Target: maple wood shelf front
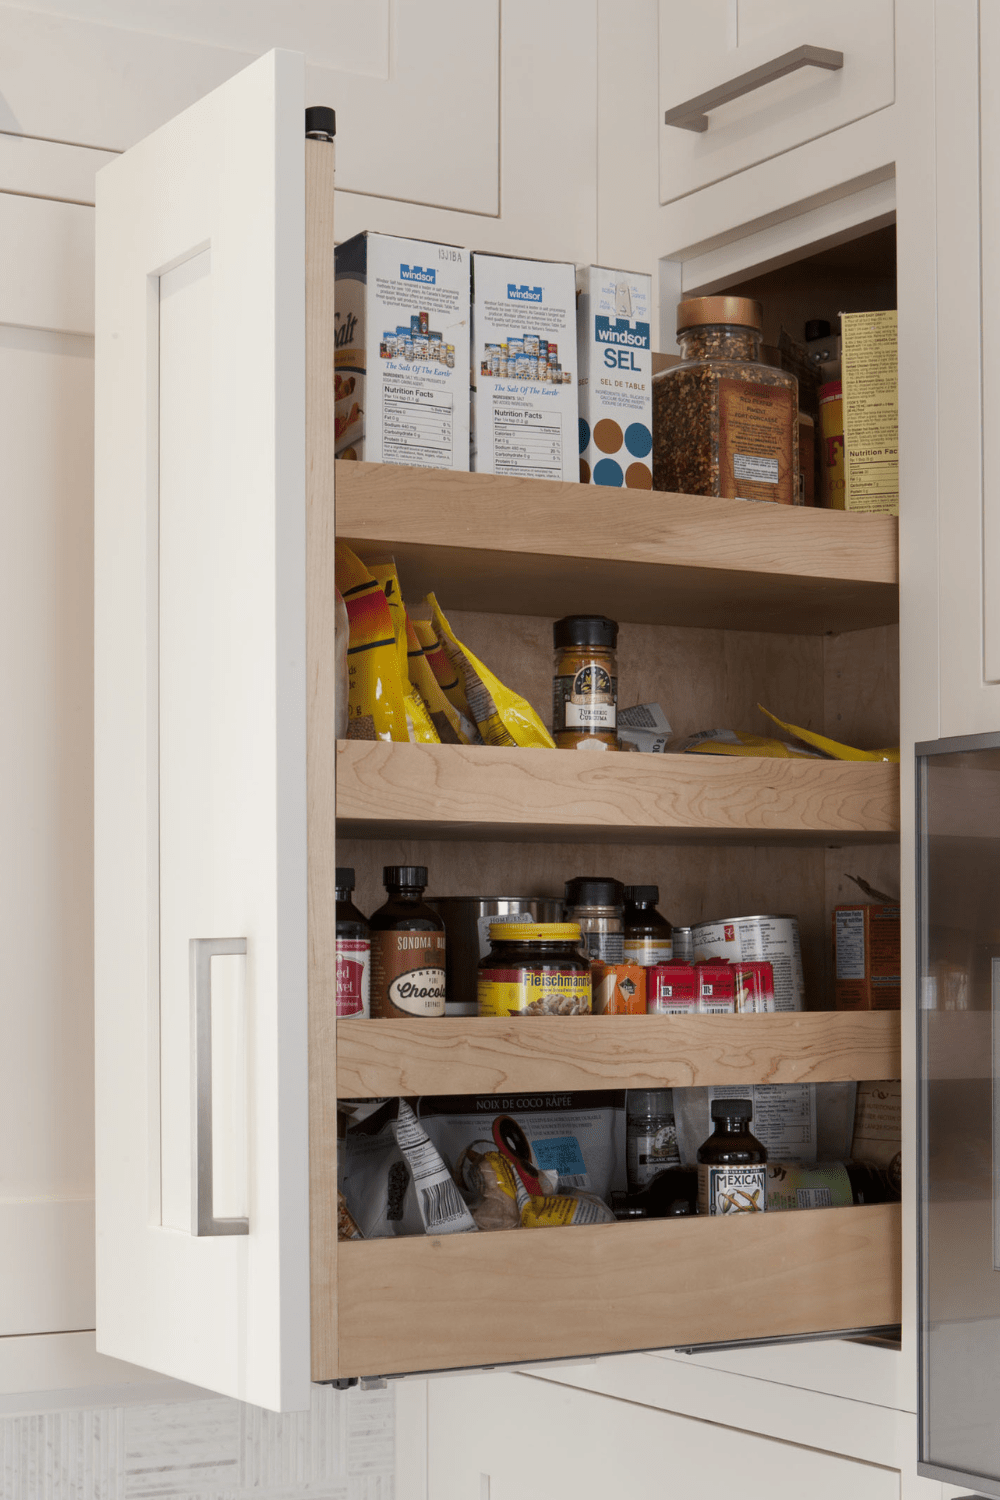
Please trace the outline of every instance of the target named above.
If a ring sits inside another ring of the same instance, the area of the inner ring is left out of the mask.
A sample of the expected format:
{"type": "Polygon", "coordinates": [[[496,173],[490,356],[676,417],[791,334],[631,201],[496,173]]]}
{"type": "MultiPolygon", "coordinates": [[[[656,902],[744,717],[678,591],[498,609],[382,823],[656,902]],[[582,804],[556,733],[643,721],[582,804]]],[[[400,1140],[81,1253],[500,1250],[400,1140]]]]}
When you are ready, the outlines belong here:
{"type": "Polygon", "coordinates": [[[339,1247],[340,1375],[367,1376],[511,1363],[716,1342],[866,1328],[898,1323],[901,1317],[900,1205],[889,1204],[819,1210],[650,1221],[642,1223],[342,1242],[339,1247]]]}
{"type": "Polygon", "coordinates": [[[337,533],[364,557],[395,556],[404,595],[412,603],[433,589],[446,608],[556,617],[577,613],[604,613],[620,621],[809,634],[856,630],[898,621],[898,523],[894,517],[461,472],[343,461],[336,463],[337,533]]]}
{"type": "Polygon", "coordinates": [[[650,842],[663,841],[813,843],[891,841],[899,833],[899,769],[890,763],[730,757],[653,755],[447,745],[409,744],[346,740],[337,745],[337,817],[340,836],[523,839],[650,842]]]}
{"type": "Polygon", "coordinates": [[[337,1024],[337,1093],[342,1098],[478,1093],[679,1087],[756,1083],[790,1083],[899,1078],[900,1074],[899,1012],[804,1012],[767,1015],[695,1016],[449,1017],[431,1020],[350,1020],[337,1024]]]}

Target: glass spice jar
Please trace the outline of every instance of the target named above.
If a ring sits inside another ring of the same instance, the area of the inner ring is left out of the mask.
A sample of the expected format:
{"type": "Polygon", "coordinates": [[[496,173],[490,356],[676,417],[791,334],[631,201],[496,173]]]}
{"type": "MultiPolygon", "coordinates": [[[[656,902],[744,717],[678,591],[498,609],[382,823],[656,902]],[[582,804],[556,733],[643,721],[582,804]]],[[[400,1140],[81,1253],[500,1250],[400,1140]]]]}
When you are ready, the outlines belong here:
{"type": "Polygon", "coordinates": [[[581,949],[591,961],[613,964],[624,963],[624,886],[616,879],[600,877],[576,877],[565,882],[564,901],[566,921],[578,924],[582,935],[581,949]]]}
{"type": "Polygon", "coordinates": [[[792,373],[761,363],[762,311],[760,302],[739,296],[693,297],[678,303],[677,333],[682,355],[680,363],[660,372],[653,380],[653,487],[665,491],[800,505],[798,438],[798,381],[792,373]]]}
{"type": "Polygon", "coordinates": [[[557,747],[602,750],[619,748],[617,732],[617,622],[603,616],[571,616],[554,623],[553,734],[557,747]]]}

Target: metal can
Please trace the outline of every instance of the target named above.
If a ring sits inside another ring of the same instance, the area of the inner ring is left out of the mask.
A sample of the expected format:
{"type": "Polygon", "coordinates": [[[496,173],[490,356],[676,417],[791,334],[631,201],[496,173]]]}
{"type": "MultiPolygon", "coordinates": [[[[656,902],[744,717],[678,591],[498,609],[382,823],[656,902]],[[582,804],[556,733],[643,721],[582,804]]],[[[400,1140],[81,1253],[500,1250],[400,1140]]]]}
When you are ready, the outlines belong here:
{"type": "Polygon", "coordinates": [[[693,929],[689,926],[679,926],[674,925],[672,931],[673,950],[672,955],[673,959],[684,962],[693,962],[693,929]]]}
{"type": "Polygon", "coordinates": [[[727,963],[699,963],[696,967],[699,1000],[698,1007],[699,1012],[705,1014],[733,1014],[735,1010],[735,988],[733,967],[727,963]]]}
{"type": "Polygon", "coordinates": [[[721,960],[731,963],[746,959],[767,960],[772,964],[775,1010],[781,1012],[801,1011],[803,1007],[804,987],[798,920],[793,916],[767,914],[715,920],[698,924],[693,929],[694,957],[696,961],[721,960]]]}
{"type": "Polygon", "coordinates": [[[511,924],[500,920],[490,924],[491,954],[479,964],[477,991],[479,1015],[499,1017],[553,1014],[568,1016],[591,1013],[591,965],[579,950],[581,938],[579,925],[575,923],[511,924]]]}
{"type": "Polygon", "coordinates": [[[656,965],[646,970],[647,993],[647,1013],[692,1015],[698,1013],[699,999],[698,977],[694,966],[688,963],[671,962],[666,964],[656,965]]]}
{"type": "Polygon", "coordinates": [[[445,1012],[447,1016],[478,1014],[477,995],[478,966],[490,953],[490,924],[499,920],[510,924],[551,923],[561,921],[563,904],[558,898],[453,896],[428,898],[426,903],[444,919],[446,934],[446,1001],[445,1012]]]}
{"type": "Polygon", "coordinates": [[[734,978],[736,1009],[738,1013],[772,1013],[775,1009],[773,965],[767,960],[739,960],[732,965],[734,978]]]}

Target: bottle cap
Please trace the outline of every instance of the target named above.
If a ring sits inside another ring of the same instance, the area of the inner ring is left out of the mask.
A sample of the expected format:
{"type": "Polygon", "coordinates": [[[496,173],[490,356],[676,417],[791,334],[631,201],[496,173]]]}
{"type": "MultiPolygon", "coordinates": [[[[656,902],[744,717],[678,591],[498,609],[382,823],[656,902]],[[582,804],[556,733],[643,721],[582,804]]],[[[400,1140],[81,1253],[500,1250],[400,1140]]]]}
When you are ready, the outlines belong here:
{"type": "Polygon", "coordinates": [[[565,903],[570,907],[587,906],[622,906],[624,901],[624,888],[621,882],[614,879],[598,877],[577,877],[565,882],[565,903]]]}
{"type": "Polygon", "coordinates": [[[689,328],[713,324],[725,324],[749,327],[761,332],[763,328],[763,315],[762,304],[754,299],[735,296],[709,296],[684,299],[678,304],[676,327],[678,333],[689,328]]]}
{"type": "Polygon", "coordinates": [[[383,870],[383,885],[388,890],[395,887],[416,887],[425,888],[428,882],[428,871],[426,866],[386,866],[383,870]]]}
{"type": "Polygon", "coordinates": [[[514,923],[500,919],[489,923],[490,942],[555,941],[563,941],[577,943],[581,942],[581,930],[578,923],[514,923]]]}
{"type": "Polygon", "coordinates": [[[335,886],[337,890],[345,889],[352,892],[355,888],[356,880],[354,868],[348,867],[336,867],[335,882],[335,886]]]}
{"type": "Polygon", "coordinates": [[[626,1097],[626,1116],[661,1115],[674,1116],[673,1095],[671,1088],[648,1090],[644,1089],[628,1090],[626,1097]]]}
{"type": "Polygon", "coordinates": [[[312,106],[305,109],[305,134],[307,138],[318,139],[332,141],[336,134],[336,114],[334,109],[328,106],[312,106]]]}
{"type": "Polygon", "coordinates": [[[618,635],[618,623],[608,617],[593,615],[567,616],[553,624],[553,642],[556,649],[586,645],[608,648],[616,648],[618,635]]]}
{"type": "Polygon", "coordinates": [[[750,1120],[753,1115],[753,1103],[751,1099],[734,1099],[718,1098],[711,1101],[711,1120],[735,1119],[740,1120],[750,1120]]]}
{"type": "Polygon", "coordinates": [[[805,341],[810,342],[817,339],[824,339],[831,336],[831,323],[825,319],[811,319],[806,321],[804,329],[805,341]]]}
{"type": "Polygon", "coordinates": [[[624,890],[624,898],[627,903],[650,902],[656,904],[659,899],[659,889],[657,885],[625,885],[624,890]]]}

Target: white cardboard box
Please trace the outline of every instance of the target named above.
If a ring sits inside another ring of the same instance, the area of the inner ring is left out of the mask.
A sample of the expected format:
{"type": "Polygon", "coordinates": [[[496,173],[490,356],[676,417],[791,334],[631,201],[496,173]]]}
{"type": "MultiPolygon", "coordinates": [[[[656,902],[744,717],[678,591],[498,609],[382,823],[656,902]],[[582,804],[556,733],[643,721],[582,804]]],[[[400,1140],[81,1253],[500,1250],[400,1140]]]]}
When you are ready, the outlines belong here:
{"type": "Polygon", "coordinates": [[[575,268],[570,264],[501,257],[476,252],[472,257],[474,433],[473,467],[481,472],[576,481],[579,477],[575,268]]]}
{"type": "Polygon", "coordinates": [[[608,486],[650,489],[652,485],[652,360],[650,332],[651,276],[591,266],[581,270],[578,304],[580,481],[608,486]]]}
{"type": "Polygon", "coordinates": [[[451,246],[365,232],[336,247],[336,427],[335,450],[337,457],[458,470],[469,468],[469,251],[451,246]]]}

